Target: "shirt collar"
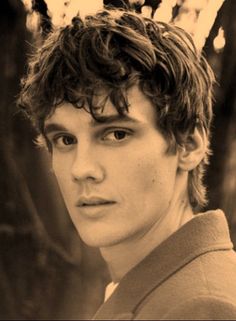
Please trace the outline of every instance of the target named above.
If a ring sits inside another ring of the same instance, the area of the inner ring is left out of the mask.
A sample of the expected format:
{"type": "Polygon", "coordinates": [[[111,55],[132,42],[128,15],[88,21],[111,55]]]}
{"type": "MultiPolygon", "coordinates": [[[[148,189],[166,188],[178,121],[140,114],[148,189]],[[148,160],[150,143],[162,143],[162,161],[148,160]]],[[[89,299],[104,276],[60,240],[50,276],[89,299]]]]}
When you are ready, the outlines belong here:
{"type": "Polygon", "coordinates": [[[104,301],[105,303],[112,294],[118,285],[119,283],[110,282],[106,287],[105,292],[104,301]]]}

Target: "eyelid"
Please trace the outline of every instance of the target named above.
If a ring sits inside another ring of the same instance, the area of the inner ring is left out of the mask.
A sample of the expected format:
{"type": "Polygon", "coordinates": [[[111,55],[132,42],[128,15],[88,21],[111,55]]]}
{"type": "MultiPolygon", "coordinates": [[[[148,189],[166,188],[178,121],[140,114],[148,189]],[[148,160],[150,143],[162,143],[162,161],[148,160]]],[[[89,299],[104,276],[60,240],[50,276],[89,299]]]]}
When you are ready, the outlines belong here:
{"type": "MultiPolygon", "coordinates": [[[[112,142],[112,139],[109,139],[108,136],[113,133],[118,131],[122,132],[122,131],[126,133],[126,139],[117,140],[117,143],[121,143],[128,139],[128,137],[132,135],[134,132],[133,130],[129,128],[119,127],[110,127],[103,130],[100,136],[102,141],[112,142]]],[[[114,141],[115,143],[115,138],[114,141]]]]}
{"type": "Polygon", "coordinates": [[[134,132],[132,131],[134,130],[129,127],[121,126],[117,125],[119,126],[109,126],[108,128],[108,126],[101,130],[104,132],[107,132],[120,131],[118,130],[123,131],[121,130],[129,132],[134,132]]]}
{"type": "Polygon", "coordinates": [[[67,133],[68,132],[56,131],[50,131],[50,132],[45,134],[45,136],[46,138],[51,140],[52,139],[58,135],[66,135],[67,133]]]}
{"type": "Polygon", "coordinates": [[[59,149],[66,149],[71,148],[76,142],[77,144],[77,138],[73,135],[67,132],[54,132],[47,135],[47,138],[52,146],[53,147],[59,149]],[[64,144],[64,146],[60,141],[59,143],[59,139],[64,138],[64,137],[68,137],[73,139],[74,141],[73,143],[68,145],[64,144]]]}
{"type": "Polygon", "coordinates": [[[74,135],[73,135],[68,132],[60,132],[62,131],[58,132],[56,131],[45,135],[49,140],[53,140],[64,136],[74,137],[74,135]]]}
{"type": "Polygon", "coordinates": [[[116,131],[124,131],[128,133],[132,134],[134,131],[130,128],[115,126],[116,127],[108,127],[104,128],[101,132],[103,136],[104,135],[115,132],[116,131]]]}

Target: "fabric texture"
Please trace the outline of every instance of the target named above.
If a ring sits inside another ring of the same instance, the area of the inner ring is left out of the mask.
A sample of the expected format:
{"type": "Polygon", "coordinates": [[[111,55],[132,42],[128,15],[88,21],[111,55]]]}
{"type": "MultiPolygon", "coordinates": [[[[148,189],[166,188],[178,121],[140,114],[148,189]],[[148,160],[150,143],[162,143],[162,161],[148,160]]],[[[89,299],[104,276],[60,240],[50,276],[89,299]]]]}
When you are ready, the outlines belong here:
{"type": "Polygon", "coordinates": [[[113,319],[118,320],[150,320],[157,319],[168,320],[173,319],[192,320],[203,319],[207,320],[228,319],[236,319],[236,254],[233,250],[233,246],[230,239],[228,226],[224,213],[220,210],[197,214],[193,219],[184,225],[156,248],[142,261],[126,274],[112,294],[94,316],[95,320],[113,319]]]}

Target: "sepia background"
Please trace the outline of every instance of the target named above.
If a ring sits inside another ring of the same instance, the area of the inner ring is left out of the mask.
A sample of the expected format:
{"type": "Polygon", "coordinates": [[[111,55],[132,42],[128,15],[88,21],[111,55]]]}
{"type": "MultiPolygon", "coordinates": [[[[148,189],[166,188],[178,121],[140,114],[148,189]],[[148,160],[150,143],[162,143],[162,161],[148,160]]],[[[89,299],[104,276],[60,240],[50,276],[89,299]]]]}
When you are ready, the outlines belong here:
{"type": "MultiPolygon", "coordinates": [[[[34,48],[51,29],[53,25],[66,25],[79,9],[81,15],[111,3],[116,6],[122,6],[122,1],[76,0],[72,1],[48,0],[23,1],[19,0],[2,0],[1,5],[0,16],[0,67],[0,239],[0,319],[90,319],[103,300],[103,290],[109,279],[105,265],[98,251],[83,244],[71,223],[50,167],[48,154],[35,146],[36,133],[27,119],[17,111],[16,101],[20,88],[20,79],[27,70],[26,60],[34,48]]],[[[143,14],[157,20],[170,21],[184,28],[193,35],[197,48],[204,51],[207,59],[216,74],[217,83],[215,87],[214,118],[212,129],[212,141],[211,145],[213,152],[206,178],[206,183],[208,187],[209,203],[206,209],[222,208],[226,213],[233,242],[236,246],[236,78],[236,0],[163,0],[125,1],[143,14]]]]}

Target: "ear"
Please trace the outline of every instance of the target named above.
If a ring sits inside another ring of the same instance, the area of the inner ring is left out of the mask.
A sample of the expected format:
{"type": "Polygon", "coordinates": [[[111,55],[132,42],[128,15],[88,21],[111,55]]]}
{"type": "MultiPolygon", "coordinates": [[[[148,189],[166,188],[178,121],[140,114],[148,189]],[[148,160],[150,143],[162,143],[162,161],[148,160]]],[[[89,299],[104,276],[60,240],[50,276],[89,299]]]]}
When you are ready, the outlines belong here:
{"type": "Polygon", "coordinates": [[[181,169],[185,171],[190,171],[197,167],[197,165],[201,162],[205,155],[207,148],[207,141],[206,134],[204,129],[195,128],[194,132],[186,137],[182,145],[178,147],[179,155],[179,161],[178,165],[179,169],[181,169]]]}

